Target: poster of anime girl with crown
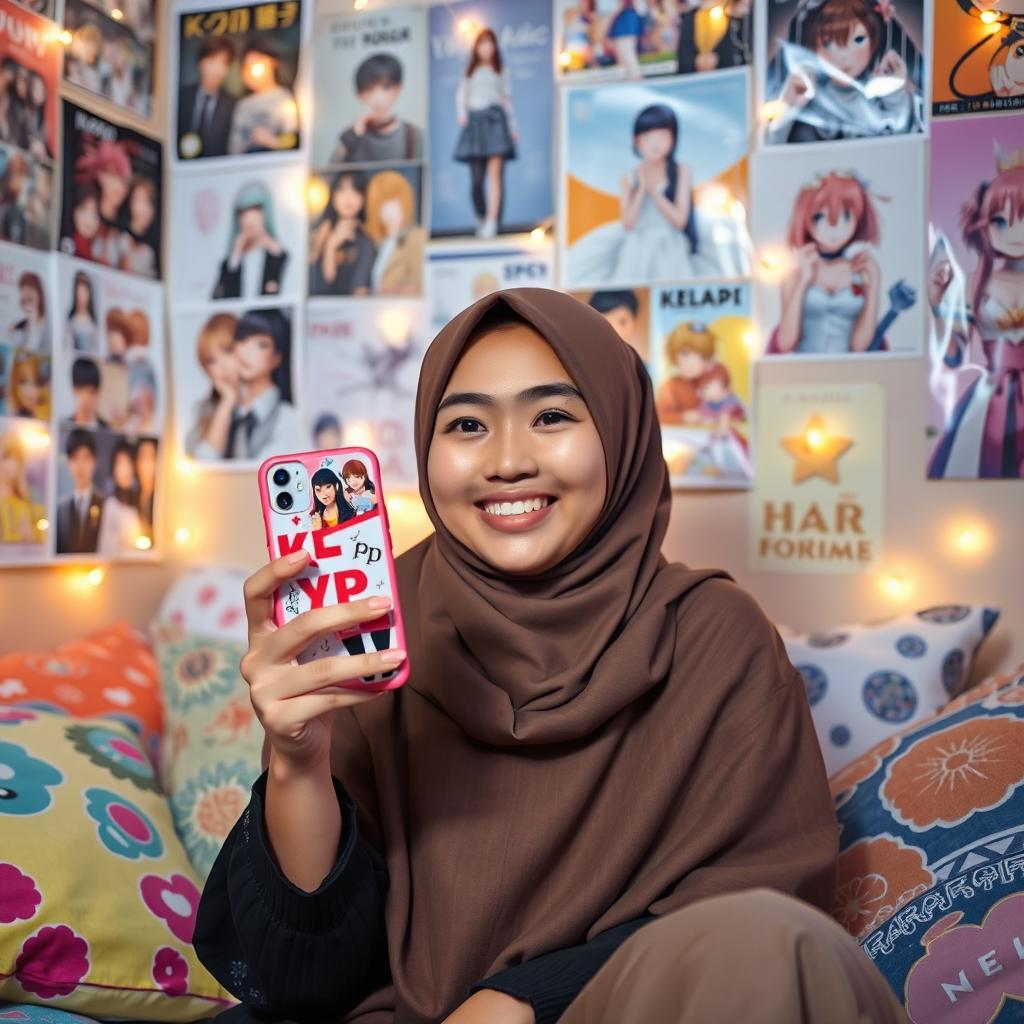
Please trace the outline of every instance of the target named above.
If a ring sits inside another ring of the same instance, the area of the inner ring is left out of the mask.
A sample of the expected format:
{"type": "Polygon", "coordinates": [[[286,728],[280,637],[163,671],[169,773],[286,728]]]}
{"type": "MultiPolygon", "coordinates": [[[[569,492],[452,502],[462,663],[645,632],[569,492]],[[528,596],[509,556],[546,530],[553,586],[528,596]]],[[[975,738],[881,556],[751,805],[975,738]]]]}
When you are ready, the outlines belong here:
{"type": "Polygon", "coordinates": [[[1024,153],[1017,119],[987,117],[935,123],[932,132],[928,288],[931,318],[927,435],[930,442],[927,476],[934,479],[1021,478],[1024,474],[1024,153]]]}
{"type": "Polygon", "coordinates": [[[919,243],[924,234],[924,199],[917,184],[925,172],[925,141],[909,138],[895,142],[864,142],[852,161],[846,144],[823,145],[808,149],[757,153],[753,172],[752,227],[758,259],[757,306],[764,355],[821,358],[918,355],[924,330],[921,296],[924,280],[923,252],[919,243]]]}
{"type": "Polygon", "coordinates": [[[758,56],[757,65],[765,69],[762,100],[770,105],[764,140],[769,145],[918,134],[924,130],[923,95],[925,72],[922,44],[924,37],[924,4],[919,0],[778,0],[758,7],[758,17],[768,24],[758,36],[767,51],[758,56]]]}
{"type": "Polygon", "coordinates": [[[945,115],[1020,109],[1024,104],[1024,4],[1019,0],[936,0],[934,15],[932,110],[935,115],[945,115]]]}

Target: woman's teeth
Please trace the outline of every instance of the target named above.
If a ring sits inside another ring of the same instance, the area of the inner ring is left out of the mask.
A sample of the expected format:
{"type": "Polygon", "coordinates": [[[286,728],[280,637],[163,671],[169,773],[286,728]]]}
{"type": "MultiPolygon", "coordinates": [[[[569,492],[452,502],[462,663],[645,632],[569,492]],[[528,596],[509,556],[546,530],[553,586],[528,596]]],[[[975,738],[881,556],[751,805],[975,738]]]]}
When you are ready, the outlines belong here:
{"type": "Polygon", "coordinates": [[[517,515],[538,510],[549,505],[549,497],[536,497],[524,501],[493,503],[488,503],[483,506],[487,514],[503,516],[517,515]]]}

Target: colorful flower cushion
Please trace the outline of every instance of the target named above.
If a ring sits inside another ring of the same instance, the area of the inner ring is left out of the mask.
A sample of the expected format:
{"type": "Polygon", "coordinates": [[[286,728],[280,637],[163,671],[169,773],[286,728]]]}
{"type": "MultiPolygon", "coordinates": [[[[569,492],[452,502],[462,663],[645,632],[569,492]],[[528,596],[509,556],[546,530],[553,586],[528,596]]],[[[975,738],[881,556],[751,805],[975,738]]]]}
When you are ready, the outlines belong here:
{"type": "Polygon", "coordinates": [[[29,1004],[18,1004],[0,1001],[0,1024],[95,1024],[94,1019],[48,1007],[29,1004]]]}
{"type": "Polygon", "coordinates": [[[161,782],[170,802],[175,827],[200,878],[204,881],[226,836],[248,804],[252,785],[261,772],[260,757],[264,733],[253,711],[247,685],[240,675],[239,664],[247,644],[186,633],[170,625],[152,628],[165,702],[165,732],[160,771],[161,782]]]}
{"type": "Polygon", "coordinates": [[[831,778],[841,832],[835,916],[857,939],[903,1001],[914,1024],[982,1024],[1022,1020],[1024,993],[1024,668],[1017,675],[995,677],[954,700],[940,714],[884,741],[831,778]]]}
{"type": "Polygon", "coordinates": [[[200,894],[199,883],[177,838],[151,763],[130,729],[115,720],[79,720],[22,707],[0,705],[0,1000],[54,1006],[95,1017],[116,1017],[152,1021],[190,1021],[211,1016],[236,1002],[197,961],[191,943],[200,894]]]}
{"type": "Polygon", "coordinates": [[[243,595],[243,584],[249,573],[243,569],[224,566],[204,566],[193,569],[177,580],[167,593],[154,619],[154,625],[175,627],[183,632],[241,642],[247,642],[247,628],[243,595]]]}
{"type": "Polygon", "coordinates": [[[100,716],[118,718],[144,739],[147,751],[155,757],[162,730],[162,704],[156,663],[147,640],[127,622],[119,622],[83,640],[66,643],[49,652],[20,652],[0,655],[0,703],[51,711],[81,717],[100,716]]]}
{"type": "Polygon", "coordinates": [[[1000,612],[988,608],[946,604],[877,624],[851,626],[807,635],[783,634],[789,657],[803,676],[827,770],[831,774],[894,733],[935,713],[968,683],[976,652],[997,621],[1000,612]]]}

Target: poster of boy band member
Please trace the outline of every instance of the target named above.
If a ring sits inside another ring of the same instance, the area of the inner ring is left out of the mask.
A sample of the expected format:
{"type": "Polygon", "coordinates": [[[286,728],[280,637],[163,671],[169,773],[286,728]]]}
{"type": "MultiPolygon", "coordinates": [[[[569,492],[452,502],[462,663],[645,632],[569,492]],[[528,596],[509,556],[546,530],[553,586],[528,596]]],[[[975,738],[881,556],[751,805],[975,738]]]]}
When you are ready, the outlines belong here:
{"type": "Polygon", "coordinates": [[[426,112],[426,11],[411,8],[368,11],[325,17],[318,23],[313,42],[314,109],[312,134],[313,166],[324,167],[348,163],[387,163],[423,159],[426,112]]]}
{"type": "Polygon", "coordinates": [[[162,168],[162,146],[158,141],[106,120],[65,100],[64,105],[64,180],[60,238],[61,252],[133,274],[155,279],[160,277],[162,168]]]}
{"type": "Polygon", "coordinates": [[[183,160],[296,150],[300,145],[300,124],[294,89],[298,73],[302,25],[300,0],[285,0],[257,5],[184,12],[179,15],[178,82],[176,91],[177,155],[183,160]]]}
{"type": "Polygon", "coordinates": [[[56,155],[58,86],[60,63],[60,47],[52,42],[52,24],[45,19],[8,0],[0,0],[0,17],[3,27],[0,37],[0,141],[18,148],[38,159],[52,161],[56,155]]]}
{"type": "Polygon", "coordinates": [[[154,48],[151,42],[144,43],[122,22],[105,16],[84,0],[65,0],[64,17],[65,25],[72,37],[65,58],[65,77],[69,82],[102,96],[113,104],[148,118],[152,108],[152,78],[154,58],[154,48]]]}

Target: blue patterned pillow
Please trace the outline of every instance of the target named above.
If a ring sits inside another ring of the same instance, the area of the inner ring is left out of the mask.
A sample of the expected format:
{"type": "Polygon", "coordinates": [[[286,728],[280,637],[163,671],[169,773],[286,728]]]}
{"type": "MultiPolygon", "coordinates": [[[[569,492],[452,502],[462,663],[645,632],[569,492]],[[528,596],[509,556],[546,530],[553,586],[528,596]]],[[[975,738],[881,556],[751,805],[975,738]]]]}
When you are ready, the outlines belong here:
{"type": "Polygon", "coordinates": [[[831,779],[841,829],[839,866],[834,915],[854,936],[900,996],[914,1024],[1007,1024],[1024,1020],[1024,945],[1024,670],[1017,675],[994,677],[951,702],[941,714],[882,742],[831,779]]]}
{"type": "Polygon", "coordinates": [[[799,635],[783,635],[789,656],[803,676],[827,770],[830,775],[883,739],[935,713],[967,684],[976,652],[995,624],[1000,612],[979,606],[942,605],[877,624],[842,627],[831,631],[799,635]]]}

